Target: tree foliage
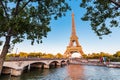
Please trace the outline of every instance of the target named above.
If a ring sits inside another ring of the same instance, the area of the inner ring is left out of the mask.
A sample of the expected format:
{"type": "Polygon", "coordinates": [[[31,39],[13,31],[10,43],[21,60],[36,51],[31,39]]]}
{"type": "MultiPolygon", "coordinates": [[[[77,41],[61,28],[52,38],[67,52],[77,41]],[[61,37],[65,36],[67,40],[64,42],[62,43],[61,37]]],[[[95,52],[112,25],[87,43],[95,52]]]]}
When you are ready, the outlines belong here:
{"type": "MultiPolygon", "coordinates": [[[[28,53],[24,52],[21,52],[17,54],[13,53],[11,55],[11,53],[6,56],[6,60],[9,60],[20,59],[18,60],[23,59],[25,58],[26,60],[27,58],[32,59],[39,59],[37,58],[43,59],[41,58],[45,59],[43,58],[49,59],[53,59],[57,58],[58,59],[65,58],[64,55],[60,54],[62,53],[58,53],[55,55],[51,54],[53,53],[48,53],[36,52],[32,52],[28,53]]],[[[117,51],[115,54],[111,53],[99,52],[101,53],[94,53],[96,52],[89,54],[85,54],[81,57],[84,59],[100,59],[100,57],[106,57],[107,59],[108,60],[118,62],[119,61],[120,63],[120,51],[117,51]]]]}
{"type": "Polygon", "coordinates": [[[119,57],[120,57],[120,51],[118,51],[112,56],[119,57]]]}
{"type": "Polygon", "coordinates": [[[84,21],[90,21],[90,22],[92,29],[93,30],[94,30],[97,35],[101,38],[103,38],[100,36],[104,35],[107,35],[112,32],[111,29],[111,28],[116,27],[120,26],[119,25],[119,21],[118,19],[120,15],[120,10],[118,10],[120,6],[119,0],[82,0],[82,4],[81,2],[80,7],[84,8],[86,9],[86,13],[84,15],[81,19],[84,21]]]}
{"type": "Polygon", "coordinates": [[[24,52],[20,52],[19,55],[19,57],[24,58],[22,57],[27,58],[28,54],[24,52]]]}
{"type": "MultiPolygon", "coordinates": [[[[3,48],[0,57],[0,74],[1,74],[3,62],[4,62],[6,54],[7,54],[11,43],[13,44],[24,41],[24,39],[31,40],[31,43],[33,46],[34,42],[41,43],[42,43],[42,39],[43,37],[47,37],[47,33],[51,30],[49,24],[50,24],[50,20],[54,17],[54,19],[56,19],[60,17],[65,16],[65,12],[68,10],[70,10],[70,7],[68,5],[65,0],[0,0],[0,38],[4,37],[5,38],[3,48]]],[[[2,43],[0,40],[0,44],[2,43]]]]}
{"type": "MultiPolygon", "coordinates": [[[[51,30],[49,25],[52,18],[57,19],[60,17],[65,16],[65,12],[71,9],[65,0],[31,0],[0,0],[0,38],[3,38],[3,36],[5,40],[3,47],[3,49],[1,53],[0,59],[3,59],[1,61],[3,61],[5,57],[5,56],[8,52],[10,47],[10,44],[13,44],[21,42],[25,40],[25,39],[30,40],[32,45],[35,43],[33,42],[42,43],[42,39],[43,37],[47,37],[47,33],[51,30]]],[[[2,42],[0,39],[0,44],[1,46],[2,42]]]]}
{"type": "Polygon", "coordinates": [[[64,58],[64,56],[60,53],[58,53],[54,56],[57,58],[64,58]]]}
{"type": "Polygon", "coordinates": [[[86,58],[91,59],[99,59],[101,57],[105,57],[110,58],[114,55],[108,53],[102,52],[98,53],[94,53],[86,55],[86,58]]]}
{"type": "Polygon", "coordinates": [[[99,52],[101,53],[95,53],[83,55],[83,58],[88,59],[100,59],[100,57],[106,57],[109,62],[109,60],[115,62],[120,62],[120,51],[117,51],[115,54],[111,53],[99,52]]]}
{"type": "Polygon", "coordinates": [[[39,57],[40,58],[43,54],[44,53],[38,52],[39,53],[32,52],[28,54],[28,57],[39,57]]]}
{"type": "Polygon", "coordinates": [[[3,0],[1,1],[0,2],[0,37],[11,36],[12,36],[12,43],[22,42],[25,39],[31,40],[31,44],[32,44],[36,41],[38,43],[42,42],[42,36],[47,37],[47,32],[51,31],[50,30],[49,24],[52,17],[54,17],[56,20],[59,17],[63,17],[61,16],[65,15],[65,12],[70,9],[70,8],[66,2],[64,1],[66,0],[46,0],[42,1],[42,0],[10,0],[3,0]]]}
{"type": "Polygon", "coordinates": [[[56,55],[51,54],[53,53],[49,53],[45,54],[47,53],[37,52],[32,52],[28,53],[24,52],[21,52],[17,54],[13,53],[11,53],[6,56],[7,59],[14,58],[12,59],[17,58],[51,58],[49,59],[58,58],[64,58],[64,57],[61,53],[57,53],[56,55]]]}

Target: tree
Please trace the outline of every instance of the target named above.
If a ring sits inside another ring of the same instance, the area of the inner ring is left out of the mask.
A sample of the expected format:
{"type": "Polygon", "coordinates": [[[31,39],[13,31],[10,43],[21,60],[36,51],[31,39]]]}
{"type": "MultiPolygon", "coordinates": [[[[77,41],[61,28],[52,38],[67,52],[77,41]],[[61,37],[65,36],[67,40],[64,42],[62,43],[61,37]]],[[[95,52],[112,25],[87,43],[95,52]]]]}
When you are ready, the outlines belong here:
{"type": "MultiPolygon", "coordinates": [[[[5,40],[2,51],[0,57],[0,74],[1,72],[3,63],[5,59],[5,57],[8,52],[9,46],[10,48],[10,43],[14,43],[13,44],[21,42],[25,39],[30,40],[31,40],[31,44],[34,44],[34,42],[41,43],[42,43],[42,39],[43,37],[47,37],[47,32],[51,31],[50,30],[49,23],[52,18],[57,19],[60,17],[65,16],[65,12],[70,9],[69,5],[64,1],[66,0],[0,0],[0,38],[4,37],[5,39],[5,40]]],[[[0,42],[1,44],[1,40],[0,42]]]]}
{"type": "Polygon", "coordinates": [[[60,53],[58,53],[54,56],[57,58],[64,58],[62,54],[60,53]]]}
{"type": "Polygon", "coordinates": [[[42,53],[40,52],[35,53],[37,52],[32,52],[28,54],[28,57],[39,57],[39,59],[42,55],[42,53]]]}
{"type": "Polygon", "coordinates": [[[5,55],[8,57],[15,57],[15,54],[13,53],[5,55]]]}
{"type": "Polygon", "coordinates": [[[28,53],[22,52],[20,52],[19,55],[20,58],[27,58],[28,57],[28,53]]]}
{"type": "Polygon", "coordinates": [[[32,52],[28,54],[28,57],[36,57],[36,53],[32,52]]]}
{"type": "Polygon", "coordinates": [[[54,55],[50,53],[48,53],[46,57],[47,58],[54,58],[54,55]]]}
{"type": "Polygon", "coordinates": [[[120,51],[118,51],[112,56],[119,57],[120,57],[120,51]]]}
{"type": "Polygon", "coordinates": [[[120,0],[82,0],[82,4],[81,2],[80,7],[84,8],[86,9],[86,13],[84,15],[81,19],[84,21],[90,21],[90,22],[92,29],[93,30],[94,30],[97,35],[101,38],[102,38],[102,35],[107,35],[111,33],[111,31],[112,33],[111,28],[116,27],[120,26],[119,25],[118,19],[120,15],[120,10],[118,10],[120,7],[120,0]]]}

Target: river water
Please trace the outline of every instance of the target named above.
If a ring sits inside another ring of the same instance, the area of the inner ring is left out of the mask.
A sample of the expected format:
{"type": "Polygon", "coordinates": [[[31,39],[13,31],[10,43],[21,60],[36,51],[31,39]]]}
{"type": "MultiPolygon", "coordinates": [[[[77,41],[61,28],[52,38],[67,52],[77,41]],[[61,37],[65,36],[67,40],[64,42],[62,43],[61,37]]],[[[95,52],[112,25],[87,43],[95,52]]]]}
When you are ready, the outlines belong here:
{"type": "Polygon", "coordinates": [[[60,68],[44,69],[33,69],[29,71],[25,71],[20,77],[15,77],[8,75],[2,75],[0,78],[0,80],[120,80],[120,69],[118,68],[110,68],[98,66],[94,66],[80,65],[66,65],[68,66],[58,67],[60,68]]]}

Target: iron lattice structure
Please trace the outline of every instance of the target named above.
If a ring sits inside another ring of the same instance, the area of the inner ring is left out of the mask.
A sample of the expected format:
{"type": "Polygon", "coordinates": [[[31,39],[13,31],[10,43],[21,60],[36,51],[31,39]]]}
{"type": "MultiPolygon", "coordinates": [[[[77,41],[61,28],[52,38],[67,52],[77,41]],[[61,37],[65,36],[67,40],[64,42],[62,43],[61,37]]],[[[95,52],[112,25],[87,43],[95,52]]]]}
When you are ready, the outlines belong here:
{"type": "Polygon", "coordinates": [[[67,48],[64,54],[65,57],[71,57],[71,55],[75,52],[81,53],[79,54],[81,55],[85,54],[84,53],[80,44],[79,43],[78,38],[76,34],[76,29],[74,19],[74,13],[72,13],[72,31],[69,44],[67,47],[67,48]]]}

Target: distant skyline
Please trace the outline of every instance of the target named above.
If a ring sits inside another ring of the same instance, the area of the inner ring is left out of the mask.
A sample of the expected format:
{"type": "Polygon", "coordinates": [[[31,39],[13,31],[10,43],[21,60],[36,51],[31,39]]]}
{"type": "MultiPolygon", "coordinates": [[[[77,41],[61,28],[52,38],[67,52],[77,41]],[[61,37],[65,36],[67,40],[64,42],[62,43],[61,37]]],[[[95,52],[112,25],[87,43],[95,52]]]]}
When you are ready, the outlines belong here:
{"type": "MultiPolygon", "coordinates": [[[[49,32],[47,38],[44,38],[42,44],[37,44],[31,45],[30,41],[26,40],[23,42],[15,45],[13,52],[16,52],[17,50],[17,54],[19,52],[35,52],[52,53],[54,54],[61,53],[63,54],[65,52],[66,48],[68,45],[70,40],[72,23],[72,19],[71,15],[73,10],[75,17],[76,33],[79,39],[78,39],[81,46],[82,46],[84,53],[87,53],[85,54],[96,52],[96,53],[103,52],[110,53],[112,54],[117,52],[115,51],[120,51],[120,38],[119,36],[120,32],[120,28],[113,28],[112,33],[112,34],[105,36],[103,36],[103,39],[99,39],[98,35],[97,37],[96,35],[92,29],[91,30],[90,23],[88,22],[82,21],[80,18],[84,15],[85,11],[86,10],[79,7],[80,1],[76,0],[78,1],[71,1],[69,4],[71,5],[72,11],[70,11],[69,11],[65,14],[67,15],[60,18],[57,20],[52,20],[50,24],[51,28],[51,32],[49,32]]],[[[1,46],[0,48],[1,50],[1,46]]]]}

